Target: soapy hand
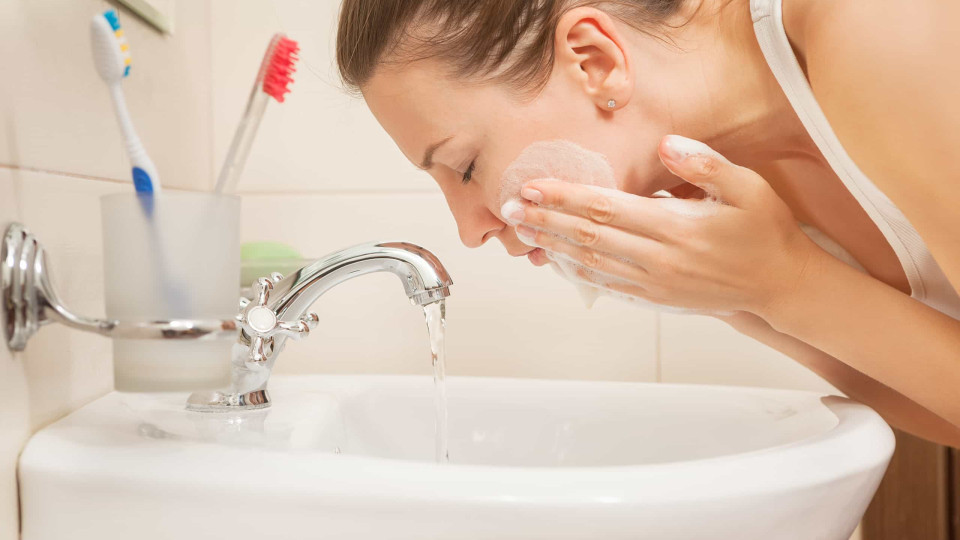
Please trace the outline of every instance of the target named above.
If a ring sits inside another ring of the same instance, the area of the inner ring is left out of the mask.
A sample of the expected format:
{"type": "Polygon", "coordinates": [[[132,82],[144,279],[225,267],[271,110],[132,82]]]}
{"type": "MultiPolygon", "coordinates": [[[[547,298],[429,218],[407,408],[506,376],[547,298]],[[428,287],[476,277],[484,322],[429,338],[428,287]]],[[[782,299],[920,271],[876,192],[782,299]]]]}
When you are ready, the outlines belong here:
{"type": "Polygon", "coordinates": [[[663,138],[658,151],[663,163],[671,172],[710,195],[706,199],[648,198],[570,183],[539,180],[525,183],[520,195],[527,201],[507,218],[516,225],[520,240],[580,264],[579,277],[616,291],[662,305],[709,311],[762,311],[797,287],[820,250],[803,234],[789,209],[762,177],[752,171],[733,164],[701,142],[673,135],[663,138]]]}

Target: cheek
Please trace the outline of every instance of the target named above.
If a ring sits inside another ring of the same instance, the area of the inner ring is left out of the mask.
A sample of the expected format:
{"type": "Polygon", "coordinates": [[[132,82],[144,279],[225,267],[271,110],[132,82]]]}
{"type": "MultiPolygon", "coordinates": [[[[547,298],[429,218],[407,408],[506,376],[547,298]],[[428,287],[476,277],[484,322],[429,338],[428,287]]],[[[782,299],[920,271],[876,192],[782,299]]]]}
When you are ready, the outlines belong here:
{"type": "Polygon", "coordinates": [[[525,148],[515,160],[503,172],[497,204],[502,205],[510,200],[519,198],[519,193],[523,185],[531,180],[548,179],[607,188],[617,188],[616,176],[611,165],[603,154],[588,150],[570,141],[557,140],[537,141],[525,148]]]}
{"type": "Polygon", "coordinates": [[[597,121],[595,107],[591,101],[582,102],[579,94],[567,95],[555,85],[549,85],[535,100],[522,103],[507,101],[498,104],[497,110],[483,117],[477,131],[487,134],[482,149],[479,181],[483,186],[483,198],[488,209],[499,218],[502,205],[509,200],[518,198],[522,185],[531,180],[552,178],[564,181],[613,188],[619,188],[615,171],[602,153],[608,151],[597,131],[610,138],[612,127],[597,121]]]}

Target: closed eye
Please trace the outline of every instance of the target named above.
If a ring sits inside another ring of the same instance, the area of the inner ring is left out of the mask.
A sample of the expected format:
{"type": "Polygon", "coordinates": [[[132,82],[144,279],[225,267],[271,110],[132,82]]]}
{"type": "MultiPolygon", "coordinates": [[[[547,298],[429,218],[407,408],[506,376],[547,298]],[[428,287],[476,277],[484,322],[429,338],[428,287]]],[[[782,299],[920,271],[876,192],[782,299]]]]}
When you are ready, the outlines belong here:
{"type": "Polygon", "coordinates": [[[468,167],[464,173],[462,179],[462,184],[466,184],[470,182],[472,178],[475,168],[476,160],[473,160],[468,167]]]}

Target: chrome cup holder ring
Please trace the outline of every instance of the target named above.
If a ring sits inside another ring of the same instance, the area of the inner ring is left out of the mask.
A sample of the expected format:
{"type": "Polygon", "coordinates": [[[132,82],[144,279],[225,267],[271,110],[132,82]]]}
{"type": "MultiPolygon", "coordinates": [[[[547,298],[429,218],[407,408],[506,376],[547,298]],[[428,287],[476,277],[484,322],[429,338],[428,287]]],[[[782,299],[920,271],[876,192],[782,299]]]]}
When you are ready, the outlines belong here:
{"type": "Polygon", "coordinates": [[[22,224],[13,223],[8,226],[0,246],[0,313],[6,344],[12,351],[23,351],[31,337],[44,325],[55,322],[84,331],[96,333],[107,337],[125,339],[217,339],[236,334],[239,327],[234,319],[185,320],[163,320],[129,323],[116,320],[91,318],[78,315],[68,309],[59,298],[52,284],[46,254],[42,245],[22,224]]]}

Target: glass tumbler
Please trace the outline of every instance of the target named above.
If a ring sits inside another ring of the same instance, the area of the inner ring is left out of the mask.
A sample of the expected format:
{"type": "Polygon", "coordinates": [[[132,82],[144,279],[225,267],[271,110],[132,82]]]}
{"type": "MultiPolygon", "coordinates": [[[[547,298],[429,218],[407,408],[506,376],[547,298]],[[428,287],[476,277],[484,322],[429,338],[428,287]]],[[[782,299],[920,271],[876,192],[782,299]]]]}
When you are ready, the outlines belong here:
{"type": "MultiPolygon", "coordinates": [[[[237,314],[240,265],[239,224],[240,202],[238,197],[205,193],[163,192],[153,196],[141,197],[134,193],[109,194],[101,199],[104,251],[106,317],[127,323],[180,319],[231,319],[237,314]]],[[[222,388],[229,383],[231,347],[235,336],[198,340],[150,340],[118,339],[113,342],[115,388],[122,391],[181,391],[222,388]]]]}

